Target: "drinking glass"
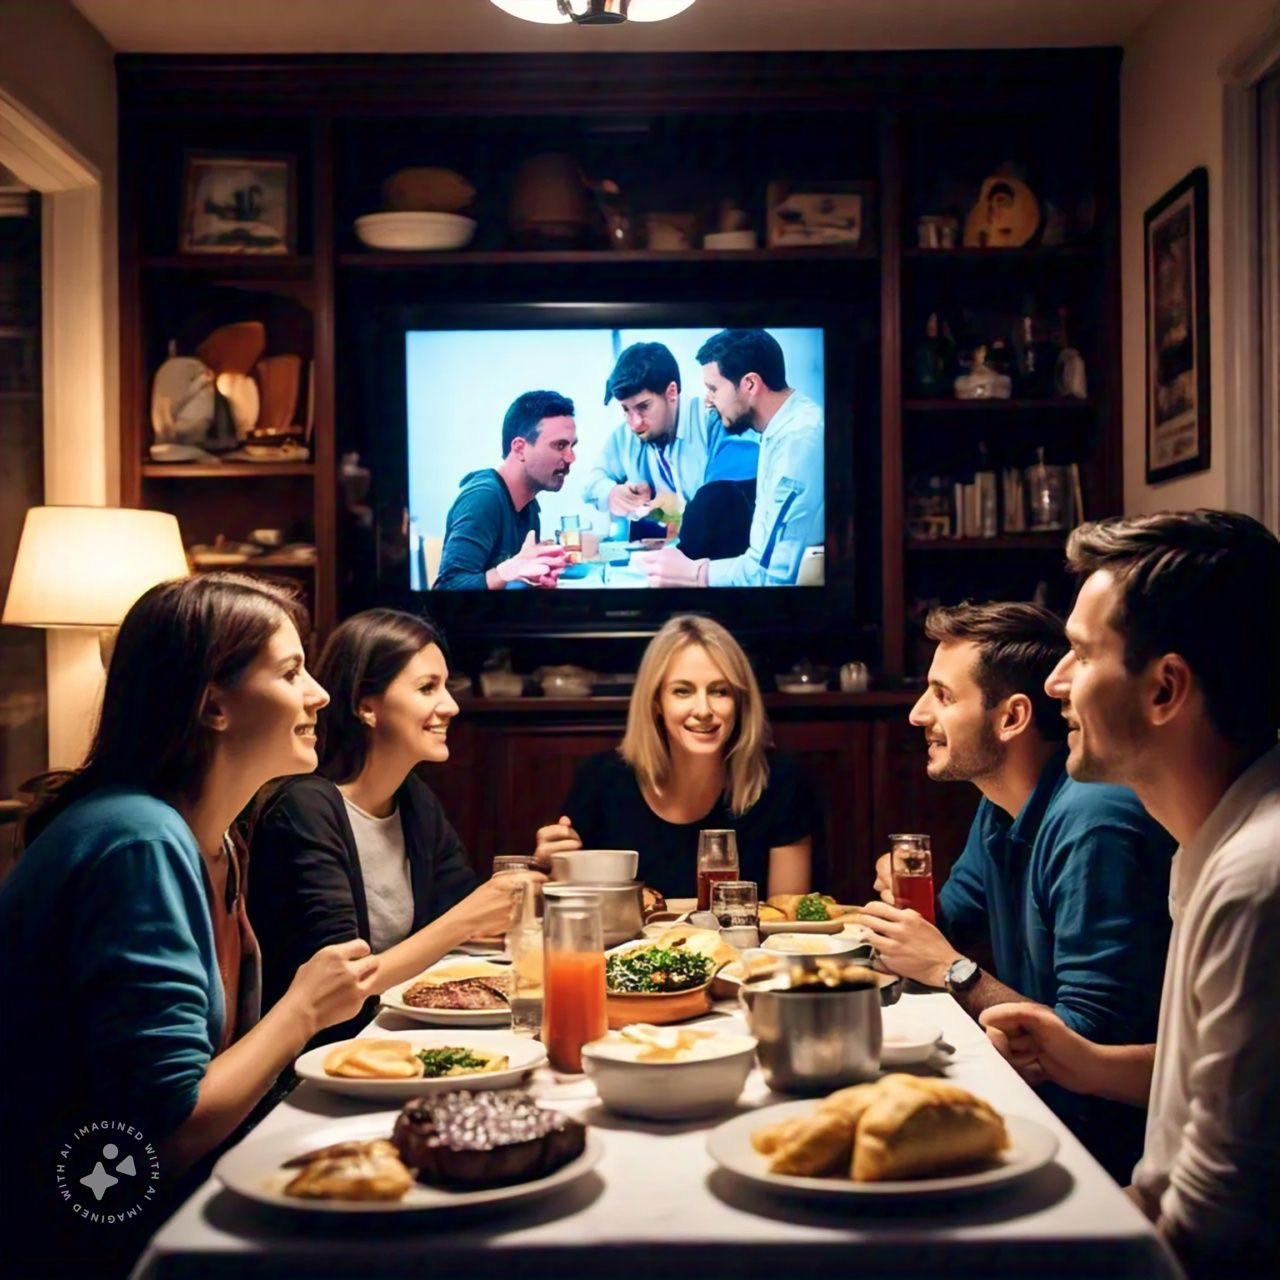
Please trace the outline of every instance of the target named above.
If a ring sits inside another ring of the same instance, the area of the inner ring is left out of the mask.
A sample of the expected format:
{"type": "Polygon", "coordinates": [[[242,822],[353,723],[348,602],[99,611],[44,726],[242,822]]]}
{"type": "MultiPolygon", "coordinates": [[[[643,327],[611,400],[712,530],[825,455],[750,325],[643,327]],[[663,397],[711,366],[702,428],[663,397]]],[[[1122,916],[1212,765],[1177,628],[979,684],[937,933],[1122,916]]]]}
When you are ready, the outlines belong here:
{"type": "Polygon", "coordinates": [[[710,909],[711,885],[716,882],[735,881],[739,880],[739,865],[736,832],[731,829],[706,829],[699,832],[697,859],[697,909],[702,912],[710,909]]]}
{"type": "Polygon", "coordinates": [[[919,833],[900,833],[889,835],[891,862],[892,887],[896,904],[899,908],[912,908],[931,923],[935,922],[933,881],[930,836],[919,833]]]}
{"type": "Polygon", "coordinates": [[[542,1036],[552,1070],[563,1073],[582,1073],[581,1046],[607,1033],[605,964],[601,915],[598,896],[583,894],[545,899],[544,915],[544,947],[542,1036]]]}
{"type": "Polygon", "coordinates": [[[537,885],[527,881],[522,888],[520,903],[512,929],[508,937],[508,948],[512,958],[512,988],[509,1000],[511,1011],[511,1029],[514,1034],[538,1038],[542,1030],[544,985],[544,940],[542,923],[537,914],[537,900],[541,897],[537,885]]]}
{"type": "Polygon", "coordinates": [[[492,859],[492,875],[527,871],[532,870],[534,861],[533,856],[519,855],[498,855],[492,859]]]}
{"type": "Polygon", "coordinates": [[[712,882],[710,908],[722,927],[753,926],[758,925],[758,890],[755,882],[735,880],[712,882]]]}
{"type": "Polygon", "coordinates": [[[571,563],[579,563],[582,558],[582,540],[581,517],[575,513],[560,517],[559,543],[566,550],[566,562],[571,563]]]}

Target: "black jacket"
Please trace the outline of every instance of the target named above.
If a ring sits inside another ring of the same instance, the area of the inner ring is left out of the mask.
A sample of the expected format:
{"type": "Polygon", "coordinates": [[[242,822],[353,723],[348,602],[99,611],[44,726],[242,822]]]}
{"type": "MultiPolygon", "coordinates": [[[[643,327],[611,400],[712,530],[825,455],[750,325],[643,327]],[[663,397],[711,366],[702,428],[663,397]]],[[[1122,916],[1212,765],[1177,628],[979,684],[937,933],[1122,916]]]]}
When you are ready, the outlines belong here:
{"type": "MultiPolygon", "coordinates": [[[[370,936],[367,902],[355,840],[341,793],[333,783],[313,774],[285,780],[267,803],[253,826],[247,882],[247,906],[263,955],[263,1012],[281,998],[299,967],[324,945],[370,936]]],[[[395,796],[402,821],[413,896],[413,932],[431,922],[469,894],[480,883],[434,792],[412,773],[395,796]]],[[[353,1021],[322,1033],[322,1041],[337,1040],[358,1030],[376,1011],[376,999],[353,1021]]]]}

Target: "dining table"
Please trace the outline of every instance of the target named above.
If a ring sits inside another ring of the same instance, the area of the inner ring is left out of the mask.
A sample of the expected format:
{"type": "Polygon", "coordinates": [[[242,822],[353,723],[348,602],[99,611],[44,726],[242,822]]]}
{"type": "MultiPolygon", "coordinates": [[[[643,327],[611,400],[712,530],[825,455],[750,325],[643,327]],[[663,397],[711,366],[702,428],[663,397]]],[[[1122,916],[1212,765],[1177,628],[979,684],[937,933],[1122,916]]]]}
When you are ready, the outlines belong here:
{"type": "MultiPolygon", "coordinates": [[[[587,1077],[557,1077],[545,1066],[536,1069],[528,1086],[541,1102],[585,1122],[600,1140],[604,1151],[595,1168],[540,1199],[417,1214],[323,1213],[274,1208],[242,1197],[210,1177],[157,1232],[136,1265],[132,1280],[287,1277],[291,1280],[398,1280],[421,1275],[487,1280],[536,1275],[591,1280],[678,1280],[682,1277],[771,1280],[842,1275],[869,1277],[1135,1277],[1178,1280],[1179,1266],[1152,1226],[1088,1152],[990,1044],[981,1028],[945,993],[906,994],[884,1015],[937,1027],[943,1046],[925,1068],[988,1100],[1001,1113],[1036,1121],[1057,1136],[1054,1159],[1022,1178],[981,1191],[940,1197],[810,1199],[785,1196],[718,1166],[708,1150],[708,1134],[727,1118],[786,1099],[770,1091],[756,1065],[730,1117],[663,1123],[632,1119],[605,1111],[587,1077]]],[[[326,1143],[325,1125],[362,1112],[384,1112],[388,1136],[397,1110],[344,1097],[304,1080],[243,1141],[297,1126],[312,1126],[317,1146],[326,1143]]],[[[361,1034],[390,1037],[418,1025],[384,1008],[361,1034]]],[[[725,1003],[694,1025],[744,1031],[741,1011],[725,1003]]]]}

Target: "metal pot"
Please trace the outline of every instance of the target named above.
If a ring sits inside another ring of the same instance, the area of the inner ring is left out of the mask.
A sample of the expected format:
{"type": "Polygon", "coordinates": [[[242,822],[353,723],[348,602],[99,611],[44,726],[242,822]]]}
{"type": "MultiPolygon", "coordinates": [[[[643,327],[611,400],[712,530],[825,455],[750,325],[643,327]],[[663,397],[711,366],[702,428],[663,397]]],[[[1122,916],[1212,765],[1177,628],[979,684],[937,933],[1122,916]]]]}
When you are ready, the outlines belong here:
{"type": "Polygon", "coordinates": [[[634,880],[621,883],[597,884],[577,882],[569,883],[547,883],[542,886],[542,893],[548,897],[595,897],[600,905],[604,947],[611,947],[640,936],[643,928],[643,882],[634,880]]]}
{"type": "Polygon", "coordinates": [[[858,990],[826,991],[810,988],[792,989],[769,977],[742,985],[738,996],[746,1011],[749,1028],[758,1041],[757,1055],[766,1081],[773,1090],[796,1093],[818,1093],[878,1077],[882,1035],[880,991],[873,984],[858,990]]]}

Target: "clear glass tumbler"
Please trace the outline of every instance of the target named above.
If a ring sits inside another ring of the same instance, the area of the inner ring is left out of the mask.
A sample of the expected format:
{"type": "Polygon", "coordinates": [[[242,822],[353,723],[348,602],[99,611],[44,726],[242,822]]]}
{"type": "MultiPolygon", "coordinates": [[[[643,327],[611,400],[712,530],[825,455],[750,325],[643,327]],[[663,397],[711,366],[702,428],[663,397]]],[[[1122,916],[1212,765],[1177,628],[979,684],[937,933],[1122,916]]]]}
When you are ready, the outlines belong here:
{"type": "Polygon", "coordinates": [[[734,881],[739,880],[739,865],[736,832],[731,829],[706,829],[699,832],[697,859],[697,910],[702,911],[710,910],[711,887],[715,882],[734,881]]]}
{"type": "Polygon", "coordinates": [[[601,914],[598,896],[584,894],[545,899],[544,913],[544,944],[542,1037],[553,1071],[576,1074],[582,1072],[581,1047],[607,1033],[605,963],[601,914]]]}
{"type": "Polygon", "coordinates": [[[920,833],[900,833],[889,835],[891,862],[892,886],[896,904],[901,908],[912,908],[931,923],[935,922],[934,895],[930,836],[920,833]]]}

